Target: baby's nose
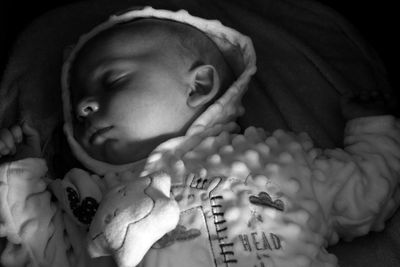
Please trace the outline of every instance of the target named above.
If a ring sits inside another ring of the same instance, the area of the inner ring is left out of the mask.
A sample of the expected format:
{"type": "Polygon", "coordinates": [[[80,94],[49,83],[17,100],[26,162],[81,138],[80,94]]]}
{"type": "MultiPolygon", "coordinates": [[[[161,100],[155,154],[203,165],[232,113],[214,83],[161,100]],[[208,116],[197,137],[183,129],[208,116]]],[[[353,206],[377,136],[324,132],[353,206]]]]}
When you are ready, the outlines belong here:
{"type": "Polygon", "coordinates": [[[78,118],[84,118],[98,111],[99,109],[99,104],[96,100],[92,99],[84,99],[78,104],[76,112],[78,118]]]}

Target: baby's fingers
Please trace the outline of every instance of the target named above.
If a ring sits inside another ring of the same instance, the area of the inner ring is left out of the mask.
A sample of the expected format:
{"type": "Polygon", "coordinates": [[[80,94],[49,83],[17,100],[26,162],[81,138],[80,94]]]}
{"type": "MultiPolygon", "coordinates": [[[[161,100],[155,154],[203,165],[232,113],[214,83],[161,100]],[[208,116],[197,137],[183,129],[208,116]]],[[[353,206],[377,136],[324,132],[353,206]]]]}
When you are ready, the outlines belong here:
{"type": "Polygon", "coordinates": [[[23,132],[21,126],[17,125],[15,125],[10,128],[10,131],[14,139],[14,140],[17,144],[22,142],[23,138],[23,132]]]}
{"type": "Polygon", "coordinates": [[[38,131],[29,125],[27,124],[29,123],[24,122],[22,125],[22,131],[25,136],[26,143],[36,150],[39,151],[40,151],[40,137],[38,131]]]}
{"type": "Polygon", "coordinates": [[[16,150],[14,139],[12,133],[7,129],[0,129],[0,143],[1,141],[0,148],[0,152],[4,157],[4,155],[13,154],[17,151],[16,150]]]}
{"type": "Polygon", "coordinates": [[[5,156],[9,154],[10,152],[10,150],[3,141],[0,140],[0,159],[3,156],[5,156]]]}

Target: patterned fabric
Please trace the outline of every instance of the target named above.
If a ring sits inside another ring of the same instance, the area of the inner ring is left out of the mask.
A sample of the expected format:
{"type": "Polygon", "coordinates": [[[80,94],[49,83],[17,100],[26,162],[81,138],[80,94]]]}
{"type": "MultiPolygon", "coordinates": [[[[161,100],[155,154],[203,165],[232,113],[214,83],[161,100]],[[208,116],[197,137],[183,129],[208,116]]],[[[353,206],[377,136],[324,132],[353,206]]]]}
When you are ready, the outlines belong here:
{"type": "MultiPolygon", "coordinates": [[[[356,118],[347,125],[344,149],[322,150],[315,148],[307,135],[289,133],[278,129],[270,136],[260,129],[248,128],[243,135],[231,134],[222,127],[215,127],[188,138],[172,139],[160,145],[150,156],[140,176],[134,172],[110,173],[101,179],[82,170],[74,169],[61,181],[57,180],[50,185],[59,200],[58,204],[53,203],[44,183],[46,168],[42,160],[28,159],[4,165],[0,167],[1,217],[1,234],[10,240],[2,256],[2,264],[6,266],[21,266],[30,263],[36,266],[67,266],[85,264],[86,228],[77,226],[81,218],[79,214],[73,212],[77,199],[67,193],[76,192],[80,200],[93,199],[101,203],[89,228],[89,244],[103,232],[105,239],[91,247],[92,256],[112,255],[121,266],[131,266],[131,247],[141,247],[144,258],[140,266],[248,266],[249,262],[255,266],[337,266],[337,258],[324,249],[327,245],[336,243],[340,237],[349,239],[383,228],[384,222],[398,206],[400,198],[398,189],[400,173],[399,151],[400,123],[393,116],[356,118]],[[167,175],[157,180],[148,179],[161,171],[167,175]],[[180,211],[179,221],[176,216],[175,201],[180,211]],[[70,215],[62,215],[60,207],[64,209],[70,215]],[[130,185],[131,190],[119,190],[130,185]],[[149,229],[158,229],[156,235],[149,229]],[[173,197],[168,196],[170,188],[173,197]],[[153,246],[146,254],[146,248],[153,246]],[[166,207],[160,203],[170,203],[166,207]],[[144,186],[136,186],[144,182],[144,186]]],[[[135,265],[142,259],[135,257],[135,265]]]]}
{"type": "Polygon", "coordinates": [[[75,223],[71,222],[69,216],[65,216],[59,205],[51,200],[51,194],[46,185],[46,176],[47,168],[45,162],[41,159],[32,158],[0,165],[0,194],[1,198],[0,219],[0,236],[8,239],[7,245],[1,256],[1,266],[58,266],[62,267],[73,266],[85,266],[83,261],[86,256],[84,246],[81,240],[82,233],[75,223]]]}
{"type": "Polygon", "coordinates": [[[168,169],[175,181],[172,186],[172,191],[181,210],[181,216],[176,229],[158,242],[154,249],[150,250],[141,266],[186,266],[180,262],[190,262],[190,266],[337,266],[337,258],[325,250],[327,245],[336,243],[340,238],[351,239],[373,230],[381,230],[384,222],[398,206],[400,197],[398,190],[400,174],[400,165],[397,157],[400,141],[400,123],[392,117],[358,118],[349,124],[346,132],[345,149],[321,150],[314,147],[312,141],[304,134],[297,135],[279,130],[268,136],[261,130],[250,128],[242,135],[231,135],[224,132],[218,135],[206,137],[192,149],[182,150],[184,143],[174,149],[175,153],[166,152],[160,161],[165,161],[169,164],[149,164],[154,167],[173,166],[168,169]]]}

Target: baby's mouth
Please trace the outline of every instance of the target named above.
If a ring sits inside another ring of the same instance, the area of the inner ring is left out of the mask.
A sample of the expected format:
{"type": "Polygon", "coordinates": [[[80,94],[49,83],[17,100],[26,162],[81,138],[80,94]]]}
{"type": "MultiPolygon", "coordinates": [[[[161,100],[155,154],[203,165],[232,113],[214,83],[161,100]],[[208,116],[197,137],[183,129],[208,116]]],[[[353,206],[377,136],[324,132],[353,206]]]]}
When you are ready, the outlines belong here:
{"type": "Polygon", "coordinates": [[[102,128],[95,130],[94,131],[94,132],[90,134],[89,141],[89,143],[93,145],[94,144],[100,144],[105,139],[104,134],[111,130],[113,127],[114,126],[110,126],[102,128]]]}

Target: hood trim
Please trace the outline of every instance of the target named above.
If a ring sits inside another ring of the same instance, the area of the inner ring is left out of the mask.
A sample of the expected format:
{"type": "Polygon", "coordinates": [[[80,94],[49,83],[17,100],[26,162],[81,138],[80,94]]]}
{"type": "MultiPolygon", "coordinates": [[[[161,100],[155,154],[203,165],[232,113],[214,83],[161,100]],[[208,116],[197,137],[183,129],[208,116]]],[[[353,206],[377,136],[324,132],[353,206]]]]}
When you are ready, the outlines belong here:
{"type": "Polygon", "coordinates": [[[70,86],[69,75],[71,66],[78,52],[87,41],[99,33],[117,24],[126,22],[141,18],[155,18],[171,20],[191,25],[205,33],[210,39],[214,41],[235,73],[238,77],[235,81],[219,99],[205,110],[192,124],[188,129],[185,136],[189,137],[196,134],[213,125],[226,123],[235,119],[244,113],[244,109],[241,103],[241,99],[246,90],[251,77],[256,71],[256,58],[254,48],[250,38],[231,28],[225,26],[216,20],[208,20],[193,16],[183,9],[176,12],[167,10],[158,10],[151,7],[145,7],[142,9],[134,9],[122,14],[113,15],[106,21],[96,26],[89,32],[81,36],[73,49],[64,63],[61,75],[62,95],[64,119],[64,131],[68,142],[75,157],[88,169],[100,175],[103,175],[109,172],[118,172],[136,169],[143,166],[146,159],[137,162],[120,165],[115,165],[97,160],[88,155],[73,136],[72,117],[69,86],[70,86]]]}

